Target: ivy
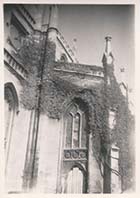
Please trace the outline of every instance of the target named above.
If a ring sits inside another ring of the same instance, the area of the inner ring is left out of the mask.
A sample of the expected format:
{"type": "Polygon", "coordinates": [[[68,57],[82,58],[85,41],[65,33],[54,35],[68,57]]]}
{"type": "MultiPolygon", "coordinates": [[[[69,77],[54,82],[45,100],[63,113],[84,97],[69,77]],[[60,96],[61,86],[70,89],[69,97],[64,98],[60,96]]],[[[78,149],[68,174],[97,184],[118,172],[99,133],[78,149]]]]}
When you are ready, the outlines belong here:
{"type": "MultiPolygon", "coordinates": [[[[53,67],[55,58],[54,54],[55,50],[55,44],[47,40],[47,43],[45,43],[46,35],[38,37],[38,40],[35,35],[31,35],[25,39],[18,53],[18,56],[28,72],[28,77],[23,83],[23,88],[21,94],[21,103],[25,108],[29,110],[37,108],[37,99],[39,90],[38,89],[41,84],[41,95],[40,112],[47,115],[53,119],[59,119],[62,117],[64,110],[69,102],[71,102],[75,98],[79,98],[87,104],[88,104],[88,114],[89,112],[88,120],[89,132],[93,133],[93,137],[92,141],[94,146],[93,150],[100,167],[101,163],[101,156],[107,155],[107,150],[110,149],[110,145],[115,142],[120,149],[120,173],[123,177],[123,190],[131,186],[133,182],[131,178],[133,177],[132,170],[132,158],[129,154],[130,149],[130,145],[128,144],[132,129],[132,125],[134,125],[134,120],[128,108],[128,104],[127,104],[126,99],[122,94],[120,90],[119,86],[114,76],[112,68],[107,68],[106,73],[110,79],[110,84],[106,86],[104,84],[97,87],[92,87],[89,89],[83,89],[82,86],[74,86],[70,78],[68,82],[53,72],[53,67]],[[111,132],[108,126],[108,109],[112,109],[112,108],[116,110],[116,124],[115,128],[111,132]]],[[[65,62],[64,65],[65,68],[65,62]]]]}

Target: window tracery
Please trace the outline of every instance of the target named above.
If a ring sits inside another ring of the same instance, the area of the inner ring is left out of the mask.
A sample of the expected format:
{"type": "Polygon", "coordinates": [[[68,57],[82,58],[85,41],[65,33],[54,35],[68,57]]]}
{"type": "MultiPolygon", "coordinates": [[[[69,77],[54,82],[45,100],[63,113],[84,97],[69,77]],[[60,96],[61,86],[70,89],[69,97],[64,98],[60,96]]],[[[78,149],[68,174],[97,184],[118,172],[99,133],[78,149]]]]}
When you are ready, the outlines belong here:
{"type": "Polygon", "coordinates": [[[87,163],[88,155],[87,142],[86,123],[85,114],[84,110],[81,105],[83,104],[72,103],[67,110],[67,111],[64,117],[64,124],[65,128],[64,133],[64,138],[63,159],[63,168],[61,178],[61,193],[85,193],[87,189],[86,187],[87,177],[86,178],[87,170],[87,163]]]}
{"type": "Polygon", "coordinates": [[[67,148],[78,148],[82,147],[81,142],[82,142],[81,137],[82,139],[82,126],[83,114],[81,110],[79,109],[77,105],[75,105],[69,110],[71,111],[67,113],[66,118],[66,132],[65,130],[66,135],[65,146],[67,148]]]}

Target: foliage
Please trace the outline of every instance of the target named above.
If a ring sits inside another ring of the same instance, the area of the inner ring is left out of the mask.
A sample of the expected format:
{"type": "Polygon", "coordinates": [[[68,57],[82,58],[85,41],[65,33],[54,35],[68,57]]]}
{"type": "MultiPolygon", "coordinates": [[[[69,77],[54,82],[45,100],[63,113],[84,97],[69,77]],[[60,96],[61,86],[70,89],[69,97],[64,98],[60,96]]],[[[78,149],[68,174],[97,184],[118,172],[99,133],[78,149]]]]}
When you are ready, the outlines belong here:
{"type": "MultiPolygon", "coordinates": [[[[23,89],[21,95],[21,102],[23,106],[27,109],[35,109],[37,104],[37,99],[39,96],[39,85],[41,84],[41,92],[40,112],[46,114],[51,118],[56,119],[60,119],[67,104],[76,98],[81,98],[88,106],[88,111],[89,115],[88,120],[89,132],[93,133],[93,143],[94,147],[93,150],[97,160],[100,166],[101,160],[101,156],[107,155],[111,144],[115,142],[120,149],[120,174],[123,177],[124,189],[132,185],[130,179],[132,176],[132,159],[129,155],[130,147],[128,143],[131,131],[130,126],[134,123],[133,118],[129,110],[126,102],[126,98],[122,94],[118,84],[114,76],[112,67],[108,68],[108,70],[104,73],[110,78],[110,84],[106,83],[97,87],[92,87],[89,89],[85,89],[81,86],[77,86],[73,85],[72,80],[67,81],[56,75],[53,71],[53,67],[55,44],[47,40],[47,43],[45,43],[45,37],[41,37],[37,41],[35,36],[29,36],[23,43],[23,45],[19,51],[18,55],[24,65],[28,71],[28,77],[24,83],[23,81],[23,89]],[[112,132],[109,128],[108,123],[109,109],[115,109],[116,115],[116,125],[112,132]]],[[[65,68],[65,62],[64,65],[65,68]]]]}

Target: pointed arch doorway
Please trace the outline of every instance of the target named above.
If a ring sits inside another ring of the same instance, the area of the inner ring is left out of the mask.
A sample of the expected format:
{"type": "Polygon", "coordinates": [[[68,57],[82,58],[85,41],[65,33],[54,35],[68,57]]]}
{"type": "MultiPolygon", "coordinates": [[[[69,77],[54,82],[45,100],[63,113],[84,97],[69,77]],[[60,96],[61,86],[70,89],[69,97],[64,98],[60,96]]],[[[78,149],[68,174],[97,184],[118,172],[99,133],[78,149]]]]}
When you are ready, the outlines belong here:
{"type": "Polygon", "coordinates": [[[80,194],[84,193],[84,177],[83,172],[78,168],[80,167],[74,167],[69,171],[68,175],[66,183],[67,183],[66,186],[66,192],[67,194],[71,193],[72,195],[72,193],[76,194],[80,194]]]}

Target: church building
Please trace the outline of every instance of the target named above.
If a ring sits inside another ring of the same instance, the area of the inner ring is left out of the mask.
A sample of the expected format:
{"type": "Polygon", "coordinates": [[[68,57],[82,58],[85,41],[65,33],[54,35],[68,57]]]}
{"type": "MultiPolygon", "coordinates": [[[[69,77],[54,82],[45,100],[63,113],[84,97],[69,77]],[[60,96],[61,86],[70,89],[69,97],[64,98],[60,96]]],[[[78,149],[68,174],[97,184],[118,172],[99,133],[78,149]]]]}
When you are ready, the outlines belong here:
{"type": "Polygon", "coordinates": [[[5,189],[7,193],[32,193],[36,192],[43,193],[89,193],[122,193],[134,183],[134,161],[131,149],[132,125],[133,119],[127,103],[127,99],[122,93],[115,77],[114,72],[115,63],[113,53],[111,49],[111,36],[105,36],[104,50],[101,65],[88,65],[80,63],[77,59],[74,52],[70,47],[64,37],[59,30],[58,17],[59,19],[59,5],[4,4],[4,65],[5,133],[4,141],[5,151],[5,189]]]}

